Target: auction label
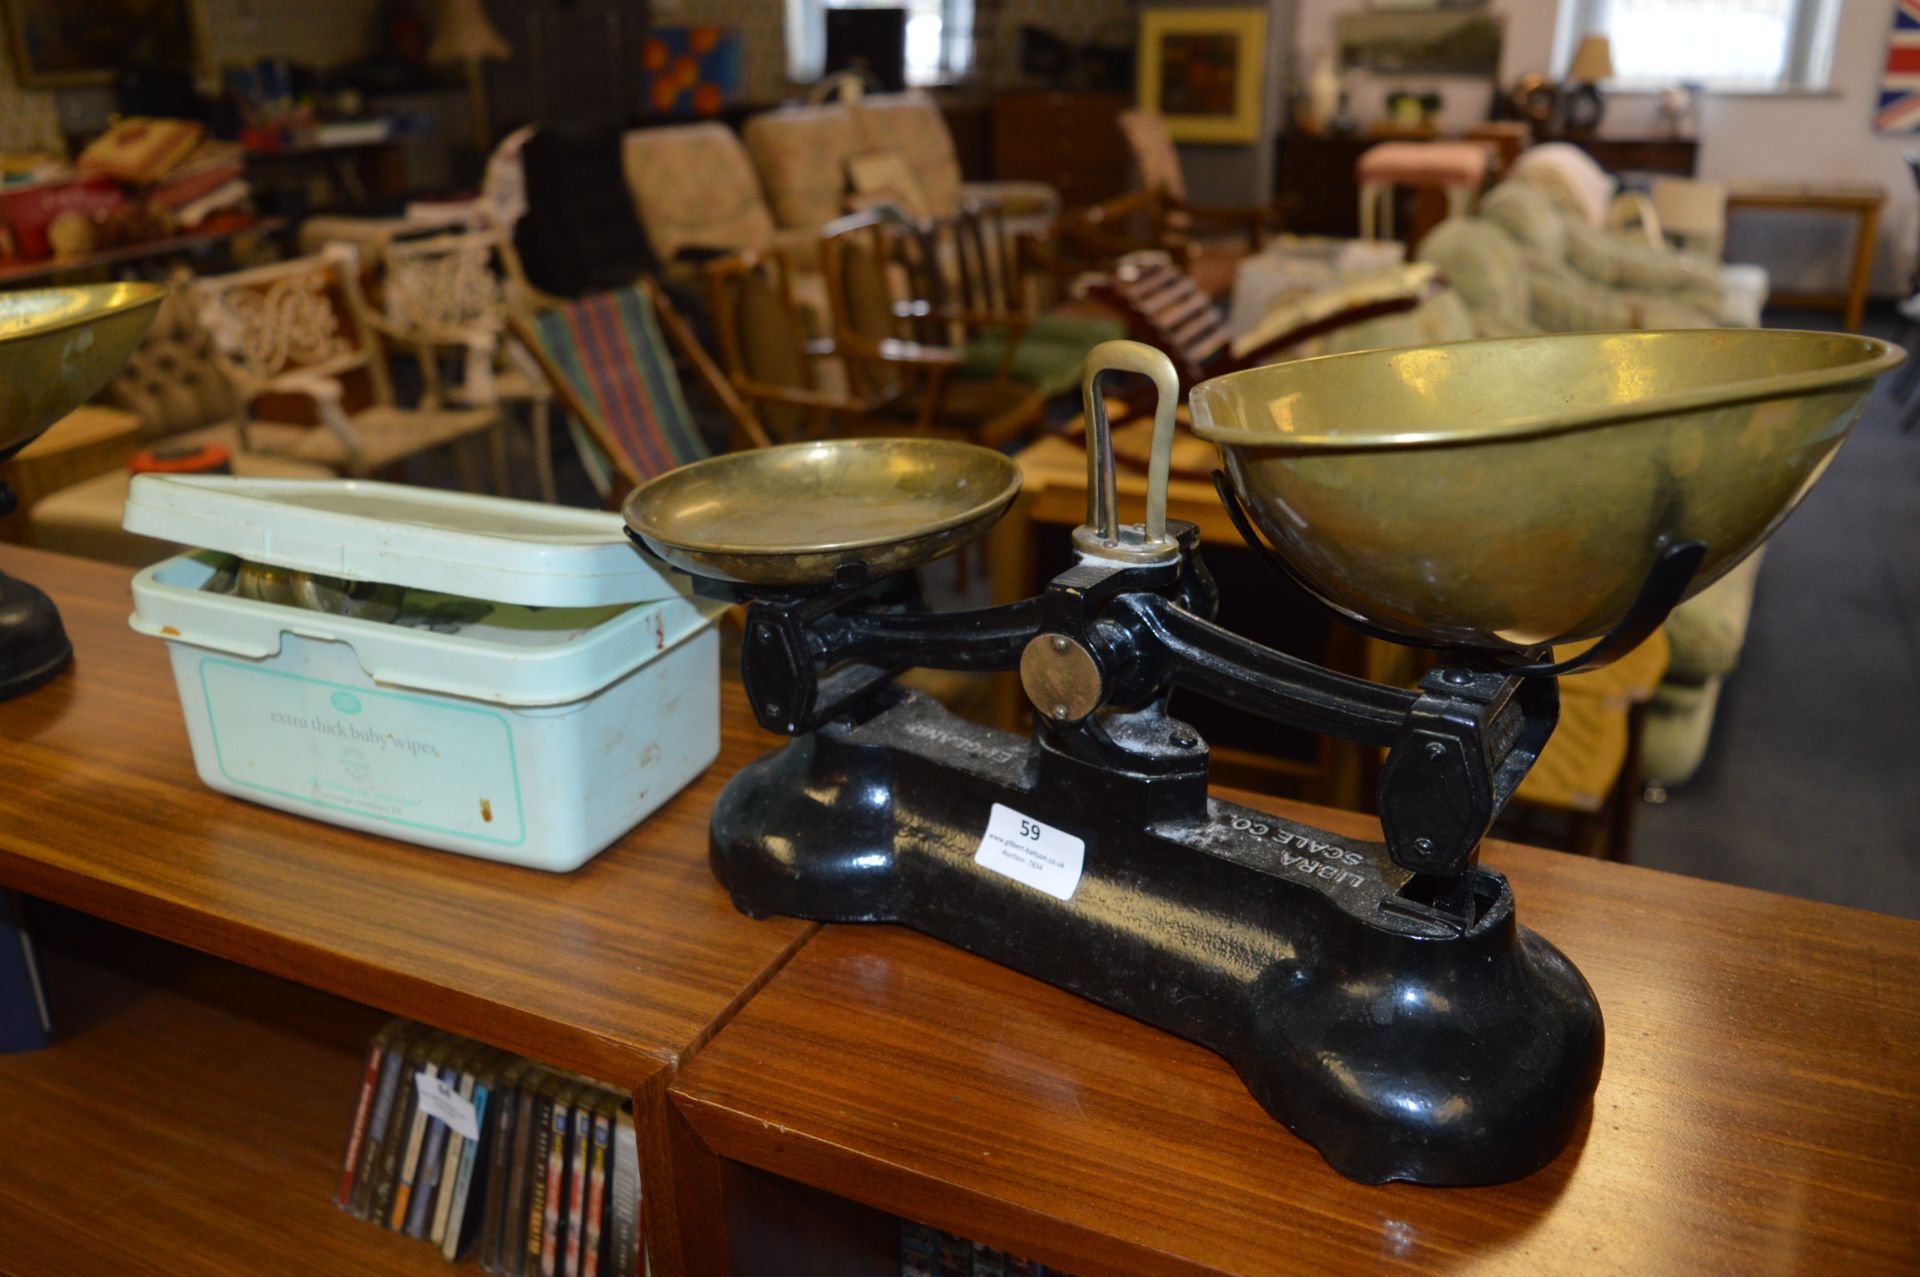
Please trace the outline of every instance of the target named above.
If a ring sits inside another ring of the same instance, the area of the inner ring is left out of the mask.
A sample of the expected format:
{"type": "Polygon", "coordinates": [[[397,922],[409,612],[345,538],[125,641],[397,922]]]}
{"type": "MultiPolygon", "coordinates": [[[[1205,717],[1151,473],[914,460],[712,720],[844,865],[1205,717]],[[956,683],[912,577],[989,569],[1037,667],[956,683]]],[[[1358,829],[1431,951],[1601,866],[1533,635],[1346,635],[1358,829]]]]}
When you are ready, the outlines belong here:
{"type": "Polygon", "coordinates": [[[396,825],[509,846],[524,842],[525,828],[510,724],[493,710],[380,689],[361,688],[217,658],[201,661],[201,679],[218,768],[234,784],[309,806],[350,813],[396,825]]]}
{"type": "Polygon", "coordinates": [[[989,825],[974,856],[978,864],[1042,891],[1063,901],[1073,898],[1083,870],[1085,841],[996,802],[992,807],[989,825]]]}
{"type": "Polygon", "coordinates": [[[479,1135],[476,1110],[473,1101],[453,1089],[447,1080],[422,1071],[415,1074],[415,1083],[420,1109],[431,1118],[437,1118],[447,1125],[452,1133],[467,1140],[477,1141],[479,1135]]]}

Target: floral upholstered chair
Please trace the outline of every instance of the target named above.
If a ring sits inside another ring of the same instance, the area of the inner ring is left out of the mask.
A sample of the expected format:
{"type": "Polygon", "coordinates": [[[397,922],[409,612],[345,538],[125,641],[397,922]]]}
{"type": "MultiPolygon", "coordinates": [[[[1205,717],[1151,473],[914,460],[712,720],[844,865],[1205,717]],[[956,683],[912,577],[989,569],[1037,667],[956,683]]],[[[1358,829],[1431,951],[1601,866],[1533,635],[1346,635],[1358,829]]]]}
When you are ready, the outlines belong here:
{"type": "Polygon", "coordinates": [[[630,131],[622,140],[622,166],[633,202],[652,248],[663,266],[673,263],[683,250],[766,251],[780,242],[798,247],[808,236],[781,236],[755,168],[739,138],[723,124],[707,122],[630,131]]]}
{"type": "Polygon", "coordinates": [[[793,289],[813,332],[824,333],[828,324],[825,288],[817,270],[817,226],[794,229],[777,223],[755,166],[740,138],[722,124],[708,122],[631,131],[622,140],[622,167],[637,213],[665,280],[691,287],[697,283],[702,262],[727,253],[778,253],[797,265],[793,289]]]}
{"type": "Polygon", "coordinates": [[[935,217],[954,217],[968,204],[992,207],[1004,218],[1010,235],[1043,233],[1060,209],[1060,194],[1053,186],[1040,182],[1005,180],[965,182],[952,134],[936,102],[921,91],[903,93],[863,97],[850,105],[861,146],[867,151],[888,151],[902,157],[926,198],[928,215],[935,217]]]}
{"type": "Polygon", "coordinates": [[[775,220],[783,229],[813,234],[846,212],[848,162],[865,148],[851,107],[839,104],[783,108],[749,118],[743,131],[746,147],[764,184],[775,220]]]}

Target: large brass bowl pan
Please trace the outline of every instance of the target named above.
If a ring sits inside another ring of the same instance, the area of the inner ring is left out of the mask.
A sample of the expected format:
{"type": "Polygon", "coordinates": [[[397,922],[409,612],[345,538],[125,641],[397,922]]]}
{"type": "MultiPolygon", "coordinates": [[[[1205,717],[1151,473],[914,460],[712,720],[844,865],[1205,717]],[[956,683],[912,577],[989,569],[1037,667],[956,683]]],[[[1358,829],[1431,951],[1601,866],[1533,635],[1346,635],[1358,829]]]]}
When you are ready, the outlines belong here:
{"type": "Polygon", "coordinates": [[[662,560],[698,576],[751,585],[805,586],[831,583],[843,567],[860,563],[872,577],[913,567],[979,535],[1005,512],[1020,488],[1020,470],[1010,459],[990,449],[950,440],[874,438],[799,443],[723,455],[669,472],[635,490],[623,507],[627,524],[662,560]]]}
{"type": "Polygon", "coordinates": [[[166,290],[152,283],[119,283],[0,292],[0,460],[4,460],[99,390],[119,370],[143,336],[166,290]]]}
{"type": "Polygon", "coordinates": [[[1898,365],[1904,354],[1884,341],[1844,334],[1779,330],[1704,329],[1534,336],[1329,356],[1234,373],[1196,386],[1190,397],[1195,432],[1220,446],[1234,488],[1262,531],[1328,603],[1425,642],[1521,647],[1599,635],[1626,613],[1661,548],[1685,538],[1703,541],[1708,551],[1690,593],[1709,585],[1762,543],[1816,481],[1862,410],[1876,376],[1898,365]]]}

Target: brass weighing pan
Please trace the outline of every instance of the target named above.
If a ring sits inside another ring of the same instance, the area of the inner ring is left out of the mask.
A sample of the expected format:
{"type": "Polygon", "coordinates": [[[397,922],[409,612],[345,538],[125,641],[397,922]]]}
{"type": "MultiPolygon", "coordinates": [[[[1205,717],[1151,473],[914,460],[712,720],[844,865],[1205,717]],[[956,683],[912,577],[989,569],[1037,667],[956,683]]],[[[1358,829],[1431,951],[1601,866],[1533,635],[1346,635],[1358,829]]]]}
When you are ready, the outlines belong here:
{"type": "Polygon", "coordinates": [[[1842,333],[1751,328],[1529,336],[1319,357],[1230,374],[1198,385],[1189,397],[1196,434],[1219,446],[1238,498],[1281,555],[1330,606],[1419,642],[1506,648],[1575,640],[1605,632],[1629,610],[1663,548],[1692,540],[1707,548],[1687,593],[1705,588],[1758,546],[1811,488],[1861,413],[1876,377],[1900,363],[1904,353],[1883,341],[1842,333]]]}
{"type": "Polygon", "coordinates": [[[723,455],[669,471],[632,492],[622,509],[627,526],[659,558],[695,576],[754,586],[815,586],[835,583],[844,569],[858,565],[871,578],[914,567],[979,536],[1004,513],[1020,489],[1020,470],[1009,458],[988,448],[942,439],[870,438],[797,443],[723,455]]]}
{"type": "Polygon", "coordinates": [[[166,291],[162,286],[148,282],[46,288],[0,293],[0,460],[4,460],[99,390],[122,366],[143,337],[166,291]]]}

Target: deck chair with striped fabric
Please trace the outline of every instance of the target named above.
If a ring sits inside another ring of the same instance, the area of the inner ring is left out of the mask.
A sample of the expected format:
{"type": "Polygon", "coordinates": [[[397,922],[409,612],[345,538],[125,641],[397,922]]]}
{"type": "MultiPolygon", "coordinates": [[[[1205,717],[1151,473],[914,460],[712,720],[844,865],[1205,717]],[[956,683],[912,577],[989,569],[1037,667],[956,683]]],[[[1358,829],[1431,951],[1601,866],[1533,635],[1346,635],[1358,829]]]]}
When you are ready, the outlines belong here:
{"type": "Polygon", "coordinates": [[[547,376],[566,410],[580,456],[597,489],[610,501],[661,473],[709,456],[712,451],[688,409],[666,338],[670,338],[733,419],[736,445],[765,446],[768,437],[664,295],[649,280],[634,285],[555,304],[511,320],[513,328],[547,376]]]}

